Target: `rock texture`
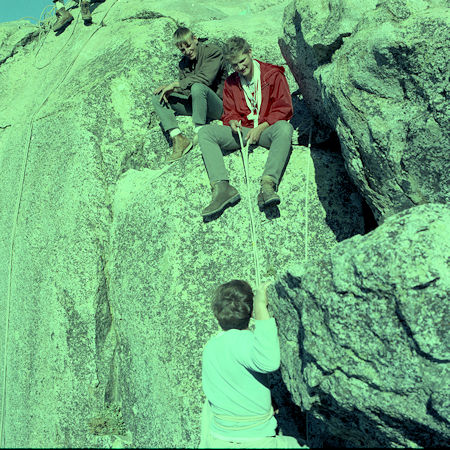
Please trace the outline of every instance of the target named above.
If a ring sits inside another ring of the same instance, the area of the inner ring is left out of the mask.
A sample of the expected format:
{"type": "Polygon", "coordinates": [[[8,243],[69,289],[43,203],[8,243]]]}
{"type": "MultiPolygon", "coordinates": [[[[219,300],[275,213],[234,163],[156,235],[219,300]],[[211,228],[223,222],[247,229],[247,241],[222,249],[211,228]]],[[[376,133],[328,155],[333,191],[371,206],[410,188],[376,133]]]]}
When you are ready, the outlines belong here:
{"type": "MultiPolygon", "coordinates": [[[[340,243],[313,267],[302,265],[290,268],[275,285],[278,296],[273,305],[282,341],[282,374],[295,402],[326,426],[333,436],[354,446],[369,447],[424,447],[448,445],[450,441],[449,408],[450,331],[448,322],[450,289],[450,240],[448,232],[450,208],[439,203],[415,207],[391,217],[379,228],[365,236],[357,236],[340,243]]],[[[323,445],[323,435],[315,435],[311,428],[309,445],[318,446],[323,445]]]]}
{"type": "MultiPolygon", "coordinates": [[[[243,200],[234,208],[225,212],[216,222],[203,223],[199,218],[199,209],[210,201],[209,187],[200,152],[196,151],[190,157],[163,173],[157,170],[129,171],[118,183],[114,202],[110,260],[108,271],[110,278],[110,296],[120,342],[119,365],[122,374],[120,388],[125,422],[136,432],[134,445],[171,446],[195,443],[198,429],[198,416],[201,404],[200,367],[201,351],[211,333],[217,329],[210,311],[211,293],[216,285],[232,278],[255,279],[248,207],[248,199],[240,155],[236,153],[227,157],[232,182],[242,194],[243,200]],[[167,433],[163,442],[158,436],[163,430],[167,433]]],[[[260,147],[250,157],[252,183],[250,196],[258,237],[256,243],[263,279],[269,279],[293,258],[303,259],[305,252],[315,259],[336,243],[336,237],[327,221],[335,228],[362,232],[360,219],[350,216],[358,212],[357,197],[338,179],[345,174],[337,163],[338,157],[314,150],[310,156],[302,147],[294,147],[279,193],[284,200],[279,219],[268,220],[256,207],[257,186],[256,178],[263,168],[267,153],[260,147]],[[324,196],[334,205],[328,218],[314,186],[315,177],[321,180],[324,196]],[[335,181],[325,186],[323,175],[332,169],[335,181]],[[311,172],[308,180],[306,171],[309,165],[311,172]],[[341,220],[347,221],[343,228],[341,220]]]]}
{"type": "MultiPolygon", "coordinates": [[[[210,199],[209,186],[198,147],[183,160],[169,167],[163,162],[170,149],[149,106],[152,88],[175,77],[178,57],[168,40],[179,22],[210,30],[212,20],[220,28],[234,13],[238,25],[228,33],[239,34],[242,16],[270,18],[266,9],[251,2],[245,14],[196,1],[196,9],[206,12],[202,24],[188,16],[192,2],[143,2],[136,0],[109,0],[94,7],[92,27],[84,27],[77,8],[72,10],[76,20],[60,35],[11,32],[12,24],[0,25],[0,33],[8,33],[0,67],[0,176],[3,184],[0,199],[0,411],[1,444],[5,447],[192,447],[198,444],[199,413],[203,399],[200,384],[200,350],[216,327],[209,309],[211,289],[218,283],[235,277],[253,280],[253,243],[249,235],[249,214],[241,161],[238,153],[227,156],[233,180],[243,196],[242,202],[213,222],[203,223],[199,212],[210,199]]],[[[256,210],[257,181],[268,151],[259,147],[250,155],[251,197],[258,233],[257,246],[263,279],[272,278],[288,261],[319,258],[339,241],[364,231],[360,198],[347,177],[340,154],[295,146],[280,189],[281,208],[268,217],[256,210]]],[[[261,42],[252,37],[261,50],[267,49],[281,61],[276,42],[261,42]]],[[[267,36],[277,35],[281,22],[267,21],[267,36]]],[[[192,135],[190,120],[181,120],[181,128],[192,135]]]]}
{"type": "Polygon", "coordinates": [[[337,131],[349,174],[367,201],[379,222],[394,213],[427,202],[448,202],[450,198],[450,157],[448,83],[448,46],[449,26],[448,3],[442,0],[388,0],[384,1],[330,0],[319,2],[312,0],[297,0],[286,9],[284,19],[284,34],[280,41],[280,47],[299,85],[304,98],[316,118],[337,131]]]}

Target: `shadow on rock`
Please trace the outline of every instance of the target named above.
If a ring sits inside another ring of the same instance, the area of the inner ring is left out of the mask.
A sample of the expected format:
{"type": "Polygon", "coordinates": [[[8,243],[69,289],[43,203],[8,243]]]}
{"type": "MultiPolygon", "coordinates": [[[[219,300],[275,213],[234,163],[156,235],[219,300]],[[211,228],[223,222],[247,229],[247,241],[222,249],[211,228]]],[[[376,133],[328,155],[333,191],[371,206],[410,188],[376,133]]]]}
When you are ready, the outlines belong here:
{"type": "MultiPolygon", "coordinates": [[[[340,154],[340,149],[335,147],[325,149],[315,147],[311,149],[311,158],[314,165],[315,181],[318,197],[326,213],[326,222],[335,235],[338,242],[342,241],[358,234],[362,234],[366,231],[354,220],[355,216],[363,217],[363,199],[349,177],[344,164],[344,160],[340,154]]],[[[339,141],[329,140],[334,145],[339,145],[339,141]]]]}
{"type": "Polygon", "coordinates": [[[307,427],[306,413],[292,401],[292,397],[285,384],[282,378],[280,369],[275,372],[270,374],[269,378],[270,382],[270,387],[274,404],[279,410],[278,414],[276,414],[278,425],[277,433],[281,432],[284,436],[291,436],[295,438],[301,446],[307,445],[307,427]]]}

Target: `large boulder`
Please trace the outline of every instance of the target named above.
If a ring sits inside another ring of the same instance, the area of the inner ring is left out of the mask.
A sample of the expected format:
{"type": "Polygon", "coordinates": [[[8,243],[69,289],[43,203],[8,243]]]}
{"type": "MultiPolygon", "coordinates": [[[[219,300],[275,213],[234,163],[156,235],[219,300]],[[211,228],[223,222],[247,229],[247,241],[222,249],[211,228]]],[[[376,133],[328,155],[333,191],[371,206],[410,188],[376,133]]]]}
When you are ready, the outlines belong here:
{"type": "MultiPolygon", "coordinates": [[[[11,24],[0,26],[0,34],[9,36],[0,67],[0,176],[3,184],[0,199],[0,445],[7,447],[173,447],[198,445],[198,414],[201,406],[200,369],[201,348],[216,327],[209,309],[209,291],[218,283],[236,277],[254,280],[253,247],[258,249],[262,278],[272,277],[292,259],[319,258],[339,241],[364,231],[360,197],[347,177],[340,154],[295,146],[280,189],[282,204],[273,216],[261,214],[256,207],[257,182],[268,151],[258,147],[250,157],[251,200],[257,233],[255,245],[250,237],[246,189],[239,152],[227,157],[233,180],[244,200],[213,222],[203,223],[199,210],[210,200],[209,185],[198,147],[183,160],[168,167],[163,161],[170,150],[150,107],[151,89],[176,76],[177,58],[169,38],[180,20],[187,17],[191,2],[167,2],[167,10],[161,10],[161,2],[110,1],[95,5],[92,27],[84,27],[77,8],[70,9],[76,20],[59,36],[51,32],[37,35],[33,26],[26,36],[12,33],[11,24]]],[[[190,119],[180,121],[183,131],[192,136],[190,119]]],[[[216,9],[218,24],[226,12],[216,9]]],[[[203,1],[197,8],[211,8],[210,2],[203,1]]],[[[264,11],[262,5],[251,13],[264,11]]]]}
{"type": "Polygon", "coordinates": [[[323,3],[312,0],[296,0],[285,9],[284,34],[280,41],[281,50],[299,85],[304,98],[316,118],[337,131],[349,174],[367,201],[379,223],[393,213],[427,202],[446,202],[450,200],[449,105],[447,100],[449,15],[447,2],[443,0],[388,0],[381,2],[374,0],[327,0],[323,3]]]}
{"type": "Polygon", "coordinates": [[[296,404],[309,413],[312,422],[319,421],[309,429],[310,446],[324,445],[324,427],[328,430],[330,442],[353,447],[424,447],[448,445],[450,441],[449,408],[450,331],[448,322],[450,290],[450,236],[448,232],[450,208],[439,204],[417,206],[391,217],[384,224],[365,236],[356,236],[340,243],[312,267],[305,265],[292,266],[275,284],[277,295],[272,307],[280,330],[282,357],[282,374],[296,404]]]}

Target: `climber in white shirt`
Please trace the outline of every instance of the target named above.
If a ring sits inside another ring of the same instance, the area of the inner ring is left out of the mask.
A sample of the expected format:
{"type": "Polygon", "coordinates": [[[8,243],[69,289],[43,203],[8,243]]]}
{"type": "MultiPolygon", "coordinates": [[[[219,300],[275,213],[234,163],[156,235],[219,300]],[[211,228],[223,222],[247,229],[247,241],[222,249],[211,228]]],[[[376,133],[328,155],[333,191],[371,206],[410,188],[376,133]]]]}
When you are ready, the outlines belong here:
{"type": "Polygon", "coordinates": [[[203,351],[202,372],[202,385],[206,398],[202,414],[202,424],[200,448],[301,448],[295,438],[287,436],[276,436],[277,425],[271,401],[271,393],[267,386],[266,373],[278,370],[280,363],[280,350],[275,319],[270,317],[268,310],[267,285],[259,286],[254,295],[249,283],[239,280],[233,280],[218,287],[212,304],[213,311],[223,331],[209,340],[203,351]],[[255,320],[255,330],[250,332],[248,326],[252,314],[255,320]]]}

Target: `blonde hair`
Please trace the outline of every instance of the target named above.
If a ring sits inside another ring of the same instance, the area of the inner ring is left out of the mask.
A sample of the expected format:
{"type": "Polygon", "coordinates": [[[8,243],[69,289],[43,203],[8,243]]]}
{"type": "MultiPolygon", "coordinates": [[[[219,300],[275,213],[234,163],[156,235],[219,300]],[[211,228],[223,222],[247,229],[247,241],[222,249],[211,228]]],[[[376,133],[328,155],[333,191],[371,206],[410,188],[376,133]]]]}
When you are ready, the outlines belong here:
{"type": "Polygon", "coordinates": [[[188,45],[187,39],[193,40],[194,36],[194,35],[190,29],[186,27],[180,27],[174,32],[173,36],[173,40],[175,45],[178,46],[184,43],[184,44],[188,45]]]}
{"type": "Polygon", "coordinates": [[[248,54],[251,49],[250,45],[244,38],[236,36],[232,36],[225,44],[223,53],[225,59],[229,62],[235,58],[241,53],[248,54]]]}

